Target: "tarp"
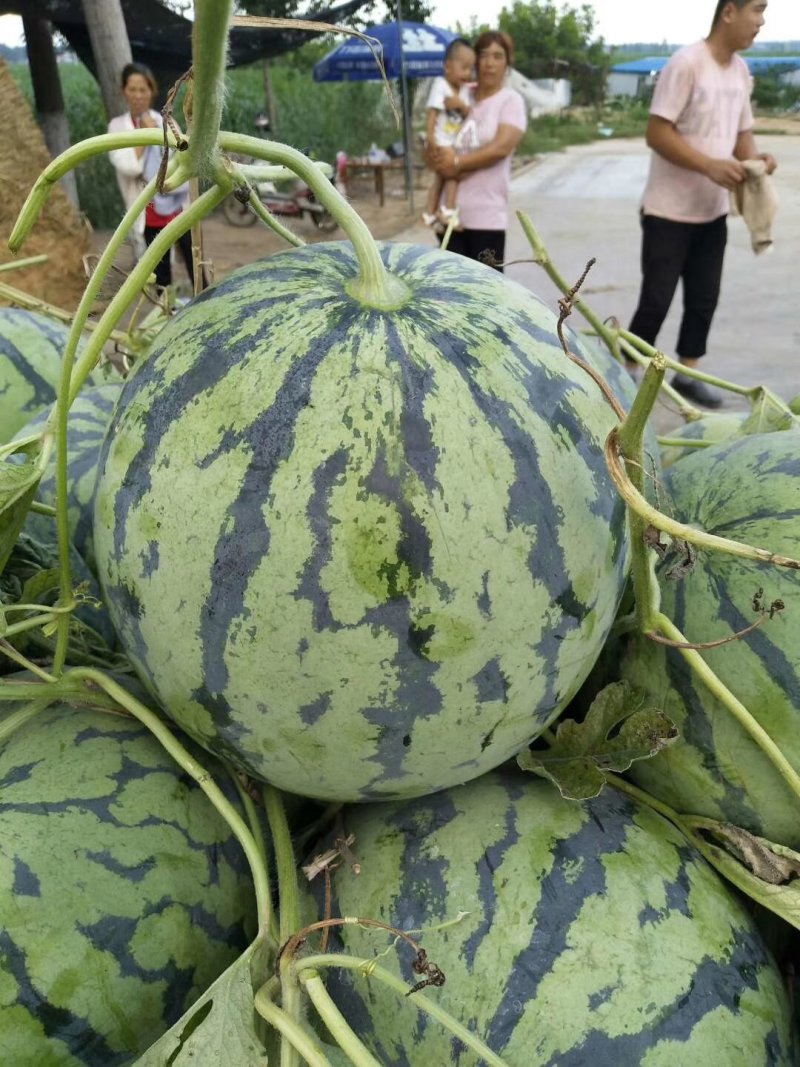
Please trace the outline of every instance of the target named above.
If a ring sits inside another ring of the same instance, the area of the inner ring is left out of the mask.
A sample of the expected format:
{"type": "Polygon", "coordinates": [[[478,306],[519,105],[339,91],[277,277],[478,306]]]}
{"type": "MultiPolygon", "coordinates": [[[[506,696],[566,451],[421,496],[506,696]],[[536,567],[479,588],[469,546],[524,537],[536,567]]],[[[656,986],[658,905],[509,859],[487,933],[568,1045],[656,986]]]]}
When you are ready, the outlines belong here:
{"type": "MultiPolygon", "coordinates": [[[[191,66],[191,21],[156,0],[120,0],[129,36],[133,58],[151,68],[160,86],[166,90],[191,66]]],[[[48,19],[86,66],[95,73],[92,51],[81,0],[0,0],[0,14],[16,14],[48,19]]],[[[277,56],[296,49],[315,35],[306,31],[292,30],[275,30],[233,27],[229,36],[229,65],[235,67],[251,63],[259,59],[277,56]]],[[[331,23],[341,22],[366,4],[367,0],[344,0],[313,13],[314,20],[331,23]]]]}

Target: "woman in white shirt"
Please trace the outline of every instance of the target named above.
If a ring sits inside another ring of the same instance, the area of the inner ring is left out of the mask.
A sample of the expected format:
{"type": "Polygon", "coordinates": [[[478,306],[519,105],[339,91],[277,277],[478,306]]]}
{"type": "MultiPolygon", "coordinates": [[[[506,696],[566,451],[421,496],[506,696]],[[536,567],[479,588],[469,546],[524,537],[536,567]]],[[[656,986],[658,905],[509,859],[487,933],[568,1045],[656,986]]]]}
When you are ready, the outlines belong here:
{"type": "MultiPolygon", "coordinates": [[[[127,112],[110,120],[109,133],[142,128],[162,128],[162,116],[150,106],[157,91],[155,80],[148,67],[138,63],[128,63],[122,71],[121,85],[128,107],[127,112]]],[[[111,162],[115,168],[120,189],[126,208],[130,207],[146,183],[153,179],[159,171],[163,149],[156,145],[118,149],[110,153],[111,162]]],[[[137,259],[170,222],[181,213],[188,199],[188,184],[184,184],[170,193],[156,193],[143,214],[137,220],[134,241],[137,259]]],[[[194,271],[191,234],[187,231],[176,242],[190,279],[194,284],[194,271]]],[[[155,267],[156,285],[160,290],[172,285],[171,257],[168,251],[155,267]]]]}
{"type": "MultiPolygon", "coordinates": [[[[128,63],[123,69],[121,77],[121,87],[129,109],[124,113],[111,119],[107,129],[111,133],[125,132],[140,128],[156,128],[161,126],[161,115],[150,107],[158,89],[152,74],[146,66],[136,63],[128,63]]],[[[111,152],[110,159],[115,170],[120,191],[126,210],[130,208],[144,186],[143,169],[144,146],[117,149],[111,152]]],[[[136,222],[132,239],[137,259],[141,257],[145,249],[144,231],[145,221],[142,214],[136,222]]]]}

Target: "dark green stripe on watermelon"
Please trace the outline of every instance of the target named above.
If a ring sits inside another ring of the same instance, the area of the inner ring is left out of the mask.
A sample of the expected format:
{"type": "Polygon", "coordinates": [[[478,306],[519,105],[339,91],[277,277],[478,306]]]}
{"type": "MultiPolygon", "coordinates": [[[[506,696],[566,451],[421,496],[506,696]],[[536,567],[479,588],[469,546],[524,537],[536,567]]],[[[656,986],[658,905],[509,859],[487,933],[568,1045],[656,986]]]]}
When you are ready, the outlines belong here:
{"type": "MultiPolygon", "coordinates": [[[[346,808],[342,820],[362,868],[357,877],[345,863],[333,875],[333,914],[376,919],[410,932],[446,975],[445,985],[425,993],[481,1036],[510,1067],[628,1067],[695,1064],[788,1065],[795,1063],[791,1013],[779,973],[745,910],[687,842],[659,816],[609,789],[586,806],[562,800],[551,785],[511,772],[494,772],[464,787],[413,801],[346,808]],[[434,929],[466,911],[461,922],[434,929]]],[[[418,1067],[430,1063],[472,1067],[481,1061],[433,1021],[415,1013],[412,997],[404,1001],[365,974],[333,968],[325,972],[329,992],[379,1061],[398,1067],[418,1067]]],[[[411,982],[410,952],[402,943],[384,954],[388,940],[378,932],[351,925],[339,928],[336,940],[346,952],[373,959],[411,982]]],[[[315,883],[318,905],[322,903],[323,885],[315,883]]]]}
{"type": "Polygon", "coordinates": [[[351,248],[343,243],[283,254],[238,271],[193,302],[159,336],[150,355],[128,380],[104,450],[96,515],[102,581],[123,642],[160,702],[203,743],[259,776],[296,792],[347,799],[423,793],[475,775],[507,758],[556,715],[589,671],[611,623],[626,568],[624,509],[606,472],[601,446],[615,418],[591,380],[565,358],[555,335],[556,317],[531,293],[472,262],[428,249],[384,246],[384,259],[413,289],[413,299],[397,312],[379,312],[356,305],[342,287],[355,270],[351,248]]]}
{"type": "MultiPolygon", "coordinates": [[[[648,690],[677,724],[682,736],[668,751],[633,767],[631,773],[645,788],[680,810],[728,821],[793,848],[800,847],[800,806],[781,776],[722,705],[691,672],[679,652],[634,637],[622,662],[623,677],[648,690]]],[[[800,771],[800,574],[796,571],[738,559],[719,552],[702,552],[693,571],[678,583],[665,580],[671,559],[659,569],[663,609],[690,642],[720,641],[752,625],[758,618],[753,601],[760,588],[764,608],[781,599],[786,608],[748,636],[702,653],[709,665],[776,742],[795,770],[800,771]]],[[[681,521],[794,558],[800,558],[800,462],[793,432],[749,436],[681,459],[664,478],[671,509],[681,521]]]]}

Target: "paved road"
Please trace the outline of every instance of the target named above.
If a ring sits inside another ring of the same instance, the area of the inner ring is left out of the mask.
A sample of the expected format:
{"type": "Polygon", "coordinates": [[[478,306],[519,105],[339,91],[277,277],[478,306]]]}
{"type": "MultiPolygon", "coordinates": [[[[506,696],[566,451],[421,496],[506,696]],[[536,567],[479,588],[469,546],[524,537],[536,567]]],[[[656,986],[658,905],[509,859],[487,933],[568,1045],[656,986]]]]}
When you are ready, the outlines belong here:
{"type": "MultiPolygon", "coordinates": [[[[597,260],[583,291],[584,298],[602,318],[613,315],[626,325],[636,305],[639,282],[639,236],[638,205],[648,168],[648,152],[642,140],[598,142],[547,156],[536,165],[518,174],[512,182],[511,211],[524,210],[532,219],[558,269],[570,281],[577,279],[591,257],[597,260]]],[[[800,254],[800,136],[759,136],[759,147],[772,152],[780,163],[775,176],[780,202],[773,253],[757,257],[751,250],[748,233],[742,219],[731,219],[722,294],[709,341],[708,368],[743,384],[764,384],[788,400],[800,392],[800,278],[797,271],[800,254]]],[[[510,265],[507,274],[555,304],[559,294],[542,269],[532,264],[510,265]]],[[[669,355],[677,335],[680,310],[679,293],[658,341],[669,355]]],[[[529,246],[516,221],[510,228],[507,260],[529,258],[529,246]]],[[[430,239],[424,229],[415,227],[407,236],[426,244],[430,239]]]]}

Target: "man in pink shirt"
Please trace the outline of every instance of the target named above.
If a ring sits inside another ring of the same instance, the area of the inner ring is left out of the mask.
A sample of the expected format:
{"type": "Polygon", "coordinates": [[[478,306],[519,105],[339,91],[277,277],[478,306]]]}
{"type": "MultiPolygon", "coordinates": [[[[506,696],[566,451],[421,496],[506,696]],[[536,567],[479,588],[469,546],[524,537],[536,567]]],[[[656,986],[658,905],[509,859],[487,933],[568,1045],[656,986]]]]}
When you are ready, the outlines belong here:
{"type": "MultiPolygon", "coordinates": [[[[683,314],[676,349],[681,364],[694,368],[705,353],[709,330],[718,301],[727,233],[729,191],[746,178],[742,160],[764,158],[770,174],[777,164],[771,156],[757,152],[752,130],[751,85],[747,65],[737,53],[750,47],[765,21],[766,0],[718,0],[708,38],[676,51],[660,74],[653,97],[647,129],[647,144],[652,150],[650,170],[641,205],[642,243],[642,283],[638,306],[629,329],[653,346],[667,314],[680,278],[683,286],[683,314]]],[[[671,383],[684,397],[710,409],[722,404],[719,394],[700,381],[678,373],[671,383]]]]}

